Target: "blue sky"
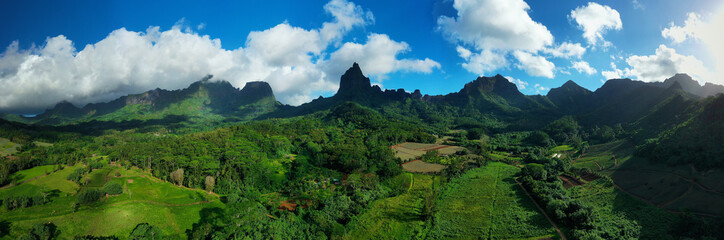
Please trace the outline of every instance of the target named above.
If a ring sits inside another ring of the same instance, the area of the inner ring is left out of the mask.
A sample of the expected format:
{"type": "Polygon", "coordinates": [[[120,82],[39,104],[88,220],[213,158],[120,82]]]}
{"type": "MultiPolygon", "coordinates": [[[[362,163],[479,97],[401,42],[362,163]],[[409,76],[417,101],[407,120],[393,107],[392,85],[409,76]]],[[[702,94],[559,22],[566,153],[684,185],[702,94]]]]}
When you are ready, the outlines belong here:
{"type": "Polygon", "coordinates": [[[5,1],[0,8],[0,45],[8,48],[0,57],[0,84],[13,87],[0,91],[0,111],[36,112],[64,99],[80,106],[90,102],[107,101],[122,95],[141,92],[158,87],[173,89],[184,87],[209,72],[239,87],[251,80],[269,80],[282,103],[299,104],[320,95],[329,96],[335,92],[340,72],[350,65],[349,61],[363,61],[362,68],[377,83],[388,89],[404,88],[409,91],[420,89],[425,94],[444,94],[456,91],[479,75],[500,75],[512,77],[524,94],[542,94],[570,79],[591,90],[599,88],[607,77],[627,77],[649,81],[660,81],[676,72],[688,72],[701,81],[724,83],[716,74],[722,72],[722,49],[712,44],[721,38],[721,30],[709,30],[721,25],[723,3],[714,0],[668,1],[632,0],[600,1],[465,0],[367,1],[225,1],[210,3],[205,1],[46,1],[5,1]],[[552,51],[564,43],[580,53],[557,54],[552,51]],[[576,62],[589,64],[588,73],[572,68],[576,62]],[[599,28],[589,31],[594,38],[584,38],[585,25],[599,28]],[[505,28],[496,30],[495,20],[512,17],[512,21],[499,20],[505,28]],[[334,6],[348,6],[350,11],[334,12],[334,6]],[[323,30],[325,23],[338,26],[329,31],[323,30]],[[593,19],[581,25],[575,17],[593,19]],[[476,55],[491,57],[486,60],[473,60],[476,55]],[[618,14],[618,19],[610,19],[612,11],[618,14]],[[485,11],[500,7],[499,13],[485,11]],[[441,23],[441,18],[448,18],[448,24],[441,23]],[[603,18],[595,12],[606,11],[603,18]],[[252,32],[259,33],[253,42],[252,32]]]}

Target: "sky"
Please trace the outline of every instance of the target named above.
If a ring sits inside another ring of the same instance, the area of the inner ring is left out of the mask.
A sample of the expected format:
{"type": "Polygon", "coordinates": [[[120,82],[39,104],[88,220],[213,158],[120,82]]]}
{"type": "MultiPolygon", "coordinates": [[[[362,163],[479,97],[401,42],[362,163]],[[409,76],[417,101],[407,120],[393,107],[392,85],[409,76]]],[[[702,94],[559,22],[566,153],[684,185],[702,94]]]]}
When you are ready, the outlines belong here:
{"type": "Polygon", "coordinates": [[[724,83],[724,27],[724,2],[715,0],[677,1],[673,0],[561,1],[525,0],[416,0],[394,1],[351,0],[269,1],[147,1],[54,1],[27,0],[0,2],[0,92],[0,112],[36,114],[62,101],[68,101],[80,107],[88,103],[105,102],[129,94],[135,94],[157,88],[172,90],[183,88],[209,74],[214,75],[214,80],[226,80],[241,89],[249,81],[265,81],[270,83],[278,100],[284,104],[298,105],[321,96],[331,96],[337,91],[340,75],[356,61],[373,83],[387,89],[421,90],[423,94],[436,95],[459,91],[465,84],[480,76],[504,75],[526,95],[543,94],[571,79],[587,89],[595,90],[608,79],[628,78],[646,81],[662,81],[676,73],[687,73],[700,82],[724,83]]]}

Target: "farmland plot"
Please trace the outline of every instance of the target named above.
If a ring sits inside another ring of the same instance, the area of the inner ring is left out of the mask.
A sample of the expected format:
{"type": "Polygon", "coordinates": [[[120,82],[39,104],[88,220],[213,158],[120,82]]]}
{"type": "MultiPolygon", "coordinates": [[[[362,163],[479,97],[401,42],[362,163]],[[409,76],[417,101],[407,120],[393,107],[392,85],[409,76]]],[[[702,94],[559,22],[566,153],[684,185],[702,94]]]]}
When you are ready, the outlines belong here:
{"type": "Polygon", "coordinates": [[[471,170],[461,177],[451,181],[438,199],[438,210],[434,217],[435,224],[432,233],[433,239],[491,239],[542,238],[554,236],[555,230],[515,182],[514,175],[520,171],[518,168],[497,162],[492,162],[487,166],[471,170]]]}
{"type": "Polygon", "coordinates": [[[427,152],[427,151],[436,150],[442,155],[451,155],[463,149],[462,147],[437,144],[433,144],[415,143],[408,142],[393,146],[392,147],[396,155],[396,157],[402,158],[402,161],[408,161],[413,160],[418,158],[427,152]]]}

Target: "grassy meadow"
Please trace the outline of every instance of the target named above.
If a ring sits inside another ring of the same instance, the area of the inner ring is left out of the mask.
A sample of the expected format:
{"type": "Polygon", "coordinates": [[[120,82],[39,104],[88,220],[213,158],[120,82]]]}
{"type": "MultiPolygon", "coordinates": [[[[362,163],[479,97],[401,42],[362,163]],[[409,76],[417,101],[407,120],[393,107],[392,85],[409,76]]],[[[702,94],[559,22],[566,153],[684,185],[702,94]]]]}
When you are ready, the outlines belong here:
{"type": "Polygon", "coordinates": [[[10,222],[10,234],[1,239],[13,239],[26,232],[28,228],[37,223],[53,222],[61,229],[59,239],[71,239],[76,236],[90,235],[101,236],[115,236],[124,239],[137,224],[147,222],[162,229],[163,233],[171,239],[185,239],[187,230],[200,220],[202,209],[210,207],[224,208],[218,197],[201,190],[194,190],[176,186],[170,183],[154,178],[149,174],[135,169],[127,170],[123,168],[110,166],[95,170],[87,175],[88,182],[82,186],[66,179],[68,175],[81,165],[68,167],[48,175],[43,175],[49,166],[42,166],[26,170],[18,173],[27,174],[25,178],[35,175],[41,177],[0,191],[0,198],[17,195],[31,195],[41,192],[47,192],[51,202],[40,205],[8,211],[4,209],[0,210],[0,221],[10,222]],[[120,183],[123,187],[123,194],[103,197],[100,201],[74,209],[76,201],[75,193],[84,188],[101,188],[109,181],[120,183]]]}
{"type": "Polygon", "coordinates": [[[435,215],[435,239],[520,239],[553,237],[555,233],[554,229],[514,180],[515,175],[520,171],[518,168],[498,162],[491,162],[487,166],[471,170],[459,178],[453,180],[445,188],[438,199],[437,213],[435,215]]]}

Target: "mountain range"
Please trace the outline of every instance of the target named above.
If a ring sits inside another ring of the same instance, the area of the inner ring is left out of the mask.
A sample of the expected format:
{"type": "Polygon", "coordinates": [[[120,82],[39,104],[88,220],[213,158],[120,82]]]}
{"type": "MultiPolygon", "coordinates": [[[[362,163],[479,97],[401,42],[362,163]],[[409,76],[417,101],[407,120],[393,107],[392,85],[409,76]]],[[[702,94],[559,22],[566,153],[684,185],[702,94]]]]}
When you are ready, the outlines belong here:
{"type": "Polygon", "coordinates": [[[577,116],[583,125],[609,125],[638,122],[660,127],[677,121],[676,115],[683,113],[685,109],[705,98],[724,92],[724,86],[708,83],[703,86],[686,74],[677,74],[662,82],[645,82],[628,79],[611,79],[595,91],[588,90],[571,81],[549,91],[547,95],[523,95],[515,85],[502,76],[480,77],[464,85],[460,91],[444,95],[424,95],[418,90],[409,93],[403,89],[383,90],[377,86],[373,86],[355,62],[340,78],[339,90],[331,97],[322,97],[298,106],[283,105],[277,101],[269,84],[264,82],[249,82],[241,89],[234,88],[229,82],[221,80],[214,81],[210,75],[184,89],[170,91],[159,89],[122,97],[106,103],[93,103],[79,108],[68,102],[61,102],[33,118],[7,114],[1,116],[7,120],[40,125],[61,125],[91,121],[119,121],[161,119],[168,116],[183,116],[193,121],[215,120],[220,121],[241,121],[261,118],[297,116],[328,109],[348,101],[375,108],[381,108],[386,105],[409,101],[419,102],[435,108],[452,108],[461,114],[475,112],[503,120],[516,121],[512,124],[524,129],[534,128],[565,115],[577,116]],[[523,122],[541,122],[531,125],[523,122]]]}

